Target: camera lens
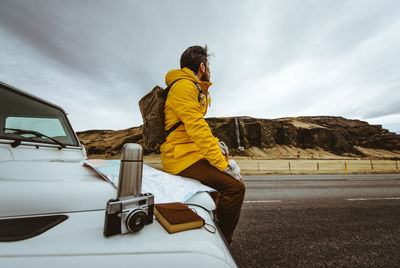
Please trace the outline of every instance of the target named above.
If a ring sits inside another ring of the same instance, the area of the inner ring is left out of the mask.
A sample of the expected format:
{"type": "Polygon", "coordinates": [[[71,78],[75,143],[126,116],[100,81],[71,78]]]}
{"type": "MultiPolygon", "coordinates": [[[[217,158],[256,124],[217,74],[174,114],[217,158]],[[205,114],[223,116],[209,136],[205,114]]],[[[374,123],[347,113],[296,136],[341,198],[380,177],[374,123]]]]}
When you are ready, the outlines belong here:
{"type": "Polygon", "coordinates": [[[127,229],[131,232],[136,232],[142,229],[146,223],[146,217],[147,219],[146,213],[140,210],[135,210],[129,214],[126,220],[126,225],[127,229]]]}

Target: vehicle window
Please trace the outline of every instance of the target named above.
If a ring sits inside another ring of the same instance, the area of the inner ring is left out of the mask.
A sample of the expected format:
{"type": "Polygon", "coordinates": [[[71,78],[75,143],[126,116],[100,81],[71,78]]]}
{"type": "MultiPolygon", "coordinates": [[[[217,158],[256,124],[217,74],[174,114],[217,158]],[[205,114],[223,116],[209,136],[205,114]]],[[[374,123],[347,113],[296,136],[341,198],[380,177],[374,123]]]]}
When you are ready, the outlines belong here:
{"type": "Polygon", "coordinates": [[[0,85],[0,138],[5,139],[15,139],[19,138],[37,142],[54,144],[54,141],[43,136],[39,137],[29,133],[17,133],[15,129],[40,133],[67,145],[78,146],[78,142],[72,129],[63,111],[57,107],[19,92],[7,88],[0,85]]]}
{"type": "Polygon", "coordinates": [[[12,129],[31,130],[35,131],[56,139],[64,143],[70,144],[73,142],[69,136],[65,132],[63,128],[59,119],[55,118],[44,118],[22,117],[7,117],[5,123],[6,128],[5,133],[13,133],[13,131],[6,129],[12,129]]]}

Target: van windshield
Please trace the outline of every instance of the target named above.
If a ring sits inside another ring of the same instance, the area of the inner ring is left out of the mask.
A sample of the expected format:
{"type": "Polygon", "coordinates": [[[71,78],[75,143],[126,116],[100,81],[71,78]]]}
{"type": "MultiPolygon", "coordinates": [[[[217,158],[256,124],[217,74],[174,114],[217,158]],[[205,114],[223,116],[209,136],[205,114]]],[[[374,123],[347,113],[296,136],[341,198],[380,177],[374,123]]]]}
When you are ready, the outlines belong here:
{"type": "Polygon", "coordinates": [[[79,144],[73,131],[68,121],[64,112],[59,108],[51,105],[45,102],[17,91],[8,88],[0,84],[0,139],[5,139],[36,142],[52,144],[57,144],[57,142],[67,145],[78,146],[79,144]],[[37,135],[38,132],[43,135],[37,135]]]}

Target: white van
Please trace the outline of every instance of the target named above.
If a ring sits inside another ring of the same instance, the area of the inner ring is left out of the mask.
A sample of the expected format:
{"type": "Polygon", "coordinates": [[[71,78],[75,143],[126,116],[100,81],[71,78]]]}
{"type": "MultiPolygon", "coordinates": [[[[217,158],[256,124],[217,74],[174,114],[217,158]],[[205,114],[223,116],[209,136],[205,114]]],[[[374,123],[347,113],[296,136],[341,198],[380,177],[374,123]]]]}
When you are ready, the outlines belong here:
{"type": "MultiPolygon", "coordinates": [[[[233,267],[237,266],[219,230],[213,234],[202,228],[170,234],[154,218],[153,222],[146,225],[139,231],[105,237],[104,233],[107,202],[117,196],[117,190],[92,170],[82,165],[86,157],[85,149],[76,136],[62,108],[3,83],[0,83],[0,267],[97,267],[191,267],[233,267]]],[[[208,194],[204,192],[190,199],[191,205],[206,222],[215,224],[212,214],[215,205],[208,194]]]]}

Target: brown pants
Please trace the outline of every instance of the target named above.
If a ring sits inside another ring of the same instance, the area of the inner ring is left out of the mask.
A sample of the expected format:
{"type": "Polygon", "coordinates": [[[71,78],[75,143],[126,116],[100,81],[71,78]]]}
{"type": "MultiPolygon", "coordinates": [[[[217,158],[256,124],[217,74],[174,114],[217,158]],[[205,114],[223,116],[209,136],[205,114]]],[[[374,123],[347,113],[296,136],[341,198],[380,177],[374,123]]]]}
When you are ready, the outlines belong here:
{"type": "Polygon", "coordinates": [[[245,185],[241,182],[236,180],[230,176],[220,171],[209,163],[206,159],[201,159],[178,174],[182,176],[192,178],[197,180],[208,186],[213,188],[219,192],[219,198],[217,201],[217,214],[218,224],[225,238],[230,245],[234,231],[239,219],[242,204],[244,199],[245,191],[245,185]]]}

